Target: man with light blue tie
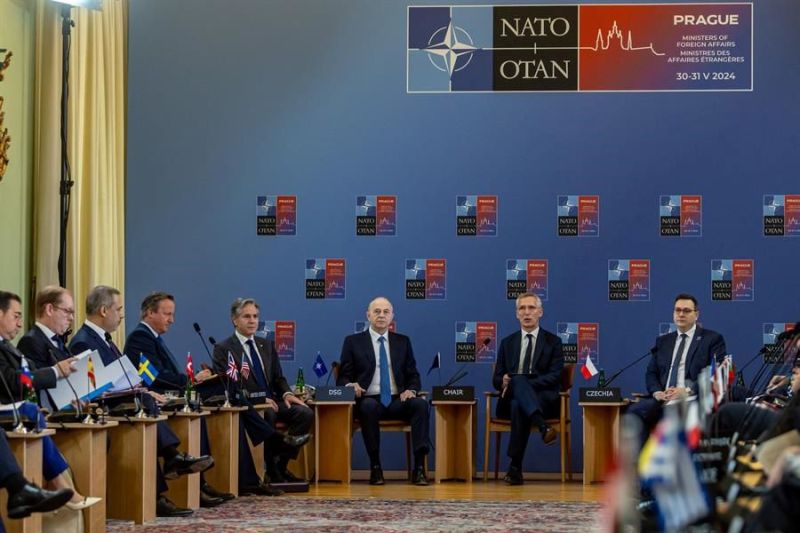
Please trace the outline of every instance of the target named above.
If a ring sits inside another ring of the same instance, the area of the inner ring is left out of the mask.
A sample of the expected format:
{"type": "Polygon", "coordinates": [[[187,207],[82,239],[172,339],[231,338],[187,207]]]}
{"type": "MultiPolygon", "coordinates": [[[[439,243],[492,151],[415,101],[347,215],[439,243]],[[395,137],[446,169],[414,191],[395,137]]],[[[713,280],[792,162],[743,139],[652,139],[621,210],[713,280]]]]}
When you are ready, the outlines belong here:
{"type": "Polygon", "coordinates": [[[410,340],[407,336],[390,332],[389,327],[394,317],[392,303],[384,297],[378,297],[370,302],[366,315],[371,327],[366,331],[346,337],[343,344],[337,384],[354,388],[356,396],[355,414],[361,426],[365,447],[371,462],[370,485],[384,485],[384,478],[380,458],[380,420],[402,420],[410,422],[414,460],[412,482],[417,485],[428,485],[424,465],[429,449],[429,419],[427,401],[417,397],[421,384],[410,340]]]}
{"type": "Polygon", "coordinates": [[[646,373],[646,384],[649,395],[630,407],[627,412],[640,418],[644,424],[642,438],[643,441],[661,417],[664,403],[697,394],[697,380],[701,370],[711,364],[712,358],[719,360],[726,354],[726,345],[722,335],[714,331],[705,329],[698,324],[699,310],[697,299],[689,294],[678,294],[674,301],[673,318],[677,330],[658,337],[646,373]]]}

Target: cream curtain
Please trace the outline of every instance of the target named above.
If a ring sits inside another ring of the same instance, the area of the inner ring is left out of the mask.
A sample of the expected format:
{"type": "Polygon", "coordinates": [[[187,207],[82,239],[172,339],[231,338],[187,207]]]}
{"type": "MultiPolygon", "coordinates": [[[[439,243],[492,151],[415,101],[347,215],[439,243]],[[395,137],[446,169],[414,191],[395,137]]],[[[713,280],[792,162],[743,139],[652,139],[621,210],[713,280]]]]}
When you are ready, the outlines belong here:
{"type": "MultiPolygon", "coordinates": [[[[127,0],[104,0],[103,11],[95,12],[80,8],[72,8],[73,27],[71,44],[68,125],[68,150],[73,182],[68,235],[66,286],[74,293],[76,305],[76,328],[83,322],[85,295],[97,284],[111,285],[124,293],[124,249],[126,86],[127,62],[127,0]]],[[[62,49],[60,6],[48,0],[37,0],[34,153],[34,270],[37,289],[58,283],[59,221],[61,59],[62,49]]],[[[117,333],[117,342],[125,338],[122,330],[117,333]]]]}

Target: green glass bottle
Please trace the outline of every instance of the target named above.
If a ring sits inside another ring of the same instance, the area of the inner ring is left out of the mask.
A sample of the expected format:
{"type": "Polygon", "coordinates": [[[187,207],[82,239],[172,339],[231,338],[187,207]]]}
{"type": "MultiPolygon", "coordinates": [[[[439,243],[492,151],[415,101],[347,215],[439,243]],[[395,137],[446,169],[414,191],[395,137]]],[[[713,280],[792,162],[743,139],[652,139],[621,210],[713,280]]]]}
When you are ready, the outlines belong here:
{"type": "Polygon", "coordinates": [[[299,367],[295,387],[295,394],[302,397],[305,393],[305,384],[304,380],[303,367],[299,367]]]}
{"type": "Polygon", "coordinates": [[[192,402],[195,397],[195,391],[193,382],[191,378],[187,380],[185,392],[185,402],[184,411],[188,412],[192,410],[192,402]]]}
{"type": "Polygon", "coordinates": [[[606,381],[604,369],[599,369],[598,376],[598,387],[601,388],[605,388],[606,384],[606,381]]]}

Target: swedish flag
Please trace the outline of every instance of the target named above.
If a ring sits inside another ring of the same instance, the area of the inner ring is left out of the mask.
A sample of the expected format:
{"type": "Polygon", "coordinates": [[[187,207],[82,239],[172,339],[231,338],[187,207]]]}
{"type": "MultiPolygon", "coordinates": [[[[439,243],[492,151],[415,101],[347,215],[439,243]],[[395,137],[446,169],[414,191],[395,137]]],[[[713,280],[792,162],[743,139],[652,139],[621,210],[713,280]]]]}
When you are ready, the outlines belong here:
{"type": "Polygon", "coordinates": [[[142,379],[145,383],[148,386],[152,385],[159,373],[158,369],[150,363],[150,361],[142,354],[140,354],[140,357],[138,370],[138,374],[142,379]]]}

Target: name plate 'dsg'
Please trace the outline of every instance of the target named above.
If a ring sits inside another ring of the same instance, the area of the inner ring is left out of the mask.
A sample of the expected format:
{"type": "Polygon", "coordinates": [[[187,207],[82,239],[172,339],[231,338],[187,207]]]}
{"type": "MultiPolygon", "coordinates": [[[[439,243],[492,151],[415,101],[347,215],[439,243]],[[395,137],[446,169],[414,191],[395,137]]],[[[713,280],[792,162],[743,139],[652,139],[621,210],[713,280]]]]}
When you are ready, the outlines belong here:
{"type": "Polygon", "coordinates": [[[338,387],[322,386],[324,387],[317,387],[316,390],[314,399],[319,402],[323,401],[330,402],[334,402],[338,401],[345,402],[350,402],[355,401],[355,390],[351,387],[342,386],[338,387]]]}
{"type": "Polygon", "coordinates": [[[594,402],[598,403],[611,402],[618,402],[622,401],[621,393],[621,389],[617,387],[605,388],[589,388],[581,387],[579,390],[579,401],[589,403],[594,402]]]}
{"type": "Polygon", "coordinates": [[[475,400],[475,393],[474,386],[434,386],[432,389],[432,401],[458,401],[471,402],[475,400]]]}

